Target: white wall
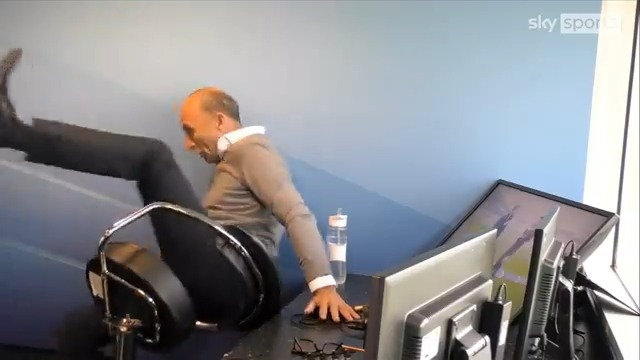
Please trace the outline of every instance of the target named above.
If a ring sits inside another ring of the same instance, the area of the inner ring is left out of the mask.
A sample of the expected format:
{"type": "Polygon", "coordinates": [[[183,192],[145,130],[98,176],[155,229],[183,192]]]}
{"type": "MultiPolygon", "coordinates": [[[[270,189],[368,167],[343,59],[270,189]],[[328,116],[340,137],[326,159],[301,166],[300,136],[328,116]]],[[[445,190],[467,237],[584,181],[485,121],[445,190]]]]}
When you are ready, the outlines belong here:
{"type": "Polygon", "coordinates": [[[640,288],[640,263],[639,259],[640,249],[640,230],[638,220],[640,216],[640,170],[639,147],[640,117],[639,110],[640,102],[639,83],[640,71],[639,64],[640,32],[636,39],[633,81],[631,95],[629,125],[626,141],[625,168],[623,180],[623,187],[620,213],[619,246],[617,265],[620,274],[636,302],[639,302],[640,288]]]}
{"type": "MultiPolygon", "coordinates": [[[[599,33],[595,71],[590,130],[589,136],[583,202],[590,205],[610,211],[617,212],[617,207],[620,177],[620,170],[628,94],[636,3],[636,0],[605,0],[602,4],[601,18],[621,17],[621,25],[620,29],[604,30],[599,33]]],[[[592,263],[609,264],[611,260],[613,233],[610,237],[590,259],[592,263]]]]}
{"type": "MultiPolygon", "coordinates": [[[[629,83],[635,14],[637,4],[636,0],[608,1],[603,1],[601,16],[622,16],[622,29],[616,32],[603,32],[599,34],[592,104],[591,122],[583,202],[610,211],[617,211],[617,207],[627,102],[629,98],[629,83]]],[[[630,122],[625,179],[623,190],[618,254],[619,260],[619,272],[627,288],[637,299],[638,289],[638,134],[638,101],[637,72],[635,72],[635,86],[632,112],[630,122]]],[[[605,243],[590,257],[585,266],[590,277],[618,297],[629,303],[625,290],[609,267],[612,257],[613,233],[605,243]]],[[[640,352],[637,341],[640,331],[640,325],[636,317],[607,312],[606,317],[624,357],[628,359],[640,359],[640,352]]]]}

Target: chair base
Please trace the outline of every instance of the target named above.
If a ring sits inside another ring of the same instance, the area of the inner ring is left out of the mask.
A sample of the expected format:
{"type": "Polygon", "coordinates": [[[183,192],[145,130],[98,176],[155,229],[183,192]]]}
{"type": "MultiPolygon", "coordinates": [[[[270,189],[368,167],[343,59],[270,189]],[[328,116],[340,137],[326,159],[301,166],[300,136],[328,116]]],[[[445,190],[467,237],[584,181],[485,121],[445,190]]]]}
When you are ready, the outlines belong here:
{"type": "Polygon", "coordinates": [[[86,272],[86,280],[95,302],[101,307],[111,325],[117,327],[118,320],[126,319],[127,315],[139,321],[141,326],[135,331],[142,340],[141,346],[150,350],[162,352],[173,348],[189,336],[197,319],[188,293],[180,281],[163,261],[148,250],[132,243],[124,242],[111,242],[104,248],[108,273],[115,277],[107,277],[108,293],[103,287],[102,277],[107,275],[102,273],[100,255],[96,256],[87,263],[86,272]],[[110,307],[110,314],[106,312],[107,301],[104,295],[108,295],[110,307]],[[150,303],[141,293],[151,298],[152,302],[150,303]]]}
{"type": "Polygon", "coordinates": [[[136,344],[137,330],[142,327],[141,321],[136,319],[132,319],[128,316],[124,318],[116,318],[105,321],[110,326],[110,332],[115,335],[115,360],[135,360],[136,356],[136,344]]]}

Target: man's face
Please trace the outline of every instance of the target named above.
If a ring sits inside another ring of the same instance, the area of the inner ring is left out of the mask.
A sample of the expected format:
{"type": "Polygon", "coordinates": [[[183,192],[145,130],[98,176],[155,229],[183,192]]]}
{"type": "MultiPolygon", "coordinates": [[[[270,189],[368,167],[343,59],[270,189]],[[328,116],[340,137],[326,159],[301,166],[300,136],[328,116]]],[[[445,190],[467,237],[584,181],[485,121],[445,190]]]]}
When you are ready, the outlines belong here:
{"type": "Polygon", "coordinates": [[[186,150],[196,153],[209,163],[218,163],[219,161],[217,146],[218,141],[223,134],[225,120],[223,114],[213,114],[201,111],[200,109],[191,109],[187,108],[182,110],[181,119],[181,123],[185,136],[185,140],[184,145],[186,150]]]}

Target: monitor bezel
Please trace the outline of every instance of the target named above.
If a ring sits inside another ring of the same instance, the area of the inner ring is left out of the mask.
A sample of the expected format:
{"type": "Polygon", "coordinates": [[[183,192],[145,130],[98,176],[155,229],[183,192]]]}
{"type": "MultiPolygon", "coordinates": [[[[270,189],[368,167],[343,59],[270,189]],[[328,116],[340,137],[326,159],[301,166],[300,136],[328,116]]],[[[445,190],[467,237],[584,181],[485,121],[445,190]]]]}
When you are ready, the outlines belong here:
{"type": "Polygon", "coordinates": [[[619,220],[619,216],[615,213],[603,210],[565,198],[508,181],[503,179],[499,179],[491,186],[462,218],[446,234],[437,246],[438,247],[445,245],[451,237],[497,188],[501,185],[515,189],[532,195],[541,197],[568,206],[572,207],[605,217],[607,219],[576,251],[580,258],[580,265],[601,245],[617,224],[619,220]]]}

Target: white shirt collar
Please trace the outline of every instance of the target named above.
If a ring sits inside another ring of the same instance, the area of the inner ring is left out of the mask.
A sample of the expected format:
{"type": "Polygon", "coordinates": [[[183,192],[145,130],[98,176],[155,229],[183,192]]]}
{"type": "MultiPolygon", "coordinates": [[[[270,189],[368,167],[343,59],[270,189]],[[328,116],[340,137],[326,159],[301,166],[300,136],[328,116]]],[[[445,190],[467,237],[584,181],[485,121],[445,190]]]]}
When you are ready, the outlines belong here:
{"type": "Polygon", "coordinates": [[[229,146],[251,135],[258,134],[265,134],[266,130],[264,126],[248,126],[230,132],[226,134],[219,139],[217,144],[219,156],[221,156],[228,150],[229,146]]]}

